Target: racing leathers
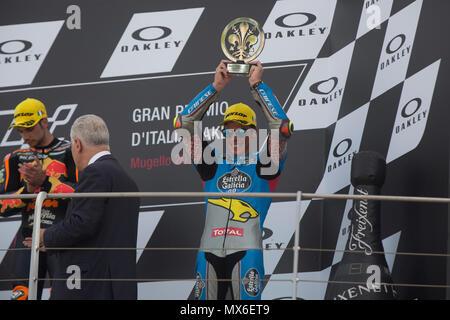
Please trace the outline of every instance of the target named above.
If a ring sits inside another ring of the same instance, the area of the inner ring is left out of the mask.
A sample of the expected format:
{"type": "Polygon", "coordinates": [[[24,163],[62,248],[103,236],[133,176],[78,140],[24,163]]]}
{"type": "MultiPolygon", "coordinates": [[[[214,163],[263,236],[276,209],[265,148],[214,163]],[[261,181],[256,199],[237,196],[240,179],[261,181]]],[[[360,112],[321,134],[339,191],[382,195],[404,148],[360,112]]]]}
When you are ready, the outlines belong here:
{"type": "MultiPolygon", "coordinates": [[[[243,157],[225,157],[216,150],[214,163],[207,163],[202,152],[201,161],[196,160],[195,140],[194,131],[195,122],[201,120],[209,107],[217,98],[218,93],[211,84],[193,99],[174,121],[175,128],[183,128],[191,132],[191,158],[202,180],[205,192],[235,192],[242,193],[242,197],[206,197],[206,217],[195,269],[196,284],[194,290],[194,298],[204,300],[225,299],[231,290],[231,297],[236,300],[253,299],[261,299],[262,283],[264,272],[262,245],[263,224],[272,200],[271,198],[246,197],[245,193],[274,191],[285,162],[287,153],[287,142],[293,131],[293,127],[272,91],[266,84],[260,81],[250,89],[255,100],[262,109],[272,133],[268,135],[266,147],[263,151],[243,157]],[[275,170],[271,170],[272,162],[276,163],[275,170]],[[270,159],[263,156],[271,154],[270,159]]],[[[203,141],[201,151],[205,151],[209,144],[203,141]]]]}
{"type": "MultiPolygon", "coordinates": [[[[77,177],[77,172],[72,156],[70,142],[55,138],[48,146],[41,148],[34,148],[20,149],[8,154],[4,158],[2,167],[0,171],[0,194],[28,194],[26,183],[19,171],[19,164],[29,163],[33,164],[37,158],[46,174],[46,178],[43,184],[34,193],[44,191],[48,193],[73,193],[77,177]]],[[[25,248],[22,242],[26,236],[31,238],[34,218],[35,199],[2,199],[0,203],[0,214],[4,217],[21,214],[22,222],[13,242],[13,248],[25,248]]],[[[47,228],[63,219],[70,199],[46,199],[42,205],[41,218],[41,228],[47,228]]],[[[30,257],[30,250],[14,250],[14,267],[12,273],[13,279],[27,279],[29,275],[30,257]]],[[[51,278],[55,257],[50,253],[40,252],[39,278],[45,278],[47,270],[51,278]]],[[[11,298],[17,300],[26,300],[28,293],[28,281],[13,281],[13,292],[11,298]]],[[[39,281],[38,290],[38,298],[41,297],[44,281],[39,281]]]]}

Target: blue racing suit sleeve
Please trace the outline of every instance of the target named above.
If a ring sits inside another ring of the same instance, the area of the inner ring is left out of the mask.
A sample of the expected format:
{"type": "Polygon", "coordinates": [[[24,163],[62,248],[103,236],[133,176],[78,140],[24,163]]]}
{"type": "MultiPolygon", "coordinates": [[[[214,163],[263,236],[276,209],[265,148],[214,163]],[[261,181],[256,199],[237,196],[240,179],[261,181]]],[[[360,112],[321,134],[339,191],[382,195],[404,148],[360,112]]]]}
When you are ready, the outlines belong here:
{"type": "MultiPolygon", "coordinates": [[[[251,87],[251,92],[256,102],[261,108],[268,122],[269,129],[278,131],[279,135],[279,151],[280,159],[284,158],[287,152],[287,142],[293,132],[293,125],[287,116],[275,95],[271,89],[266,83],[260,81],[251,87]]],[[[273,138],[271,134],[271,143],[273,138]]]]}
{"type": "Polygon", "coordinates": [[[276,129],[273,127],[274,123],[288,118],[287,116],[270,87],[264,82],[260,82],[253,86],[251,91],[257,103],[261,106],[264,113],[269,123],[270,129],[276,129]]]}
{"type": "Polygon", "coordinates": [[[202,155],[202,140],[201,133],[198,134],[201,136],[196,136],[194,128],[196,123],[202,120],[210,105],[217,99],[218,93],[212,84],[211,84],[195,96],[195,97],[182,111],[179,115],[174,118],[173,125],[175,130],[182,131],[182,129],[189,131],[183,134],[183,143],[185,147],[186,157],[194,163],[202,160],[197,157],[202,155]]]}
{"type": "Polygon", "coordinates": [[[211,104],[217,99],[218,93],[212,84],[207,87],[196,96],[183,110],[174,120],[174,125],[175,129],[182,128],[187,129],[192,135],[194,132],[194,122],[201,120],[211,104]]]}

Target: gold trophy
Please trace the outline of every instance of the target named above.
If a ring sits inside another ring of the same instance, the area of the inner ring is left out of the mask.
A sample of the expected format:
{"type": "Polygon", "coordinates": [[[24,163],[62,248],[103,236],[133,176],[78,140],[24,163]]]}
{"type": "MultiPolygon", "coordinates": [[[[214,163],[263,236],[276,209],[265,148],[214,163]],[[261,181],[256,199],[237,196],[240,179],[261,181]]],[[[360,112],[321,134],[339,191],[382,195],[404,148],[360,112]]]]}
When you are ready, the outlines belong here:
{"type": "Polygon", "coordinates": [[[228,71],[231,74],[247,76],[250,70],[250,66],[249,62],[255,59],[262,51],[264,46],[265,36],[263,31],[258,22],[253,19],[246,17],[233,19],[224,29],[221,36],[221,48],[227,58],[233,62],[226,63],[228,71]]]}

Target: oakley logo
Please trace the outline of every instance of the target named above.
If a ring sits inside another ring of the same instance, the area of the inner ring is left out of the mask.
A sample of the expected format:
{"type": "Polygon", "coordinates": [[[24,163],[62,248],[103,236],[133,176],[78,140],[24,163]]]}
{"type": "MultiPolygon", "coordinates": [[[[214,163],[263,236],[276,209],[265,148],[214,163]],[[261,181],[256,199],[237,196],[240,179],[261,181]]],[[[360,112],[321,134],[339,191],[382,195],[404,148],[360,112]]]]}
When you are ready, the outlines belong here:
{"type": "Polygon", "coordinates": [[[266,63],[287,61],[313,59],[317,57],[327,38],[329,33],[336,5],[336,1],[312,1],[284,0],[282,1],[274,1],[274,5],[263,26],[266,40],[264,49],[259,58],[262,63],[266,63]]]}
{"type": "Polygon", "coordinates": [[[281,16],[275,20],[275,24],[281,27],[288,28],[294,28],[303,27],[309,25],[313,23],[317,20],[317,18],[314,14],[303,12],[296,12],[287,14],[281,16]]]}
{"type": "Polygon", "coordinates": [[[162,26],[149,26],[151,27],[146,27],[139,29],[134,32],[133,31],[132,38],[133,38],[140,41],[154,41],[166,38],[173,32],[170,28],[162,26]],[[156,36],[151,34],[153,33],[147,31],[151,29],[152,32],[155,28],[156,30],[156,36]],[[159,36],[158,33],[162,33],[159,36]]]}
{"type": "Polygon", "coordinates": [[[436,82],[440,66],[440,59],[434,63],[423,69],[409,78],[404,83],[403,88],[392,133],[388,152],[386,158],[386,162],[388,163],[406,154],[419,146],[425,131],[431,109],[436,82]],[[420,96],[416,95],[420,92],[420,96]]]}
{"type": "Polygon", "coordinates": [[[342,156],[346,154],[351,147],[352,145],[352,140],[348,138],[343,140],[337,144],[333,151],[333,156],[337,158],[342,156]]]}
{"type": "Polygon", "coordinates": [[[401,112],[401,116],[404,118],[407,118],[412,116],[413,115],[418,111],[422,104],[422,99],[418,98],[415,98],[411,100],[402,108],[401,112]],[[413,103],[415,103],[415,107],[411,113],[409,108],[408,107],[413,103]],[[408,111],[409,109],[409,113],[408,111]]]}
{"type": "Polygon", "coordinates": [[[408,6],[390,17],[385,34],[385,38],[378,64],[378,68],[372,90],[371,101],[406,79],[407,73],[417,29],[422,5],[423,1],[415,1],[408,6]]]}
{"type": "Polygon", "coordinates": [[[21,53],[28,50],[32,47],[32,43],[30,41],[22,40],[11,40],[0,43],[0,54],[8,55],[17,54],[21,53]]]}
{"type": "Polygon", "coordinates": [[[317,82],[310,86],[310,91],[316,94],[326,95],[331,93],[336,87],[338,83],[338,78],[336,77],[332,77],[332,78],[325,80],[317,82]],[[326,88],[328,85],[329,89],[327,91],[326,88]]]}
{"type": "Polygon", "coordinates": [[[2,37],[0,44],[0,76],[0,87],[16,86],[21,85],[28,85],[32,83],[62,26],[65,21],[51,21],[49,22],[43,22],[23,24],[0,26],[0,33],[2,37]]]}
{"type": "Polygon", "coordinates": [[[394,54],[397,51],[402,47],[406,40],[406,36],[403,34],[399,34],[391,40],[388,44],[386,48],[386,53],[390,54],[394,54]],[[400,41],[401,42],[396,41],[398,38],[400,41]],[[397,47],[395,47],[396,44],[397,47]],[[393,46],[394,45],[394,48],[393,46]]]}
{"type": "Polygon", "coordinates": [[[194,8],[188,9],[154,12],[135,13],[128,24],[106,66],[101,75],[101,78],[110,77],[167,72],[171,72],[202,13],[205,8],[194,8]]]}
{"type": "Polygon", "coordinates": [[[263,228],[263,233],[262,240],[265,240],[269,238],[273,235],[273,231],[271,229],[267,228],[263,228]]]}

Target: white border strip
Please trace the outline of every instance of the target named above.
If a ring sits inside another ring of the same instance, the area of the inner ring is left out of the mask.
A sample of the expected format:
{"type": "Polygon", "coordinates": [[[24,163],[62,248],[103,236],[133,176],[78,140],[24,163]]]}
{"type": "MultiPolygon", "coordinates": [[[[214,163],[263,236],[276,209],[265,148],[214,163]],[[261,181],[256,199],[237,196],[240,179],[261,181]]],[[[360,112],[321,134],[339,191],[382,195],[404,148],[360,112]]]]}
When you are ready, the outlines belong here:
{"type": "MultiPolygon", "coordinates": [[[[54,85],[35,87],[30,87],[4,90],[0,90],[0,94],[2,93],[19,92],[24,91],[39,90],[50,89],[71,87],[92,85],[96,85],[116,83],[137,81],[148,80],[160,79],[193,76],[201,75],[214,74],[216,71],[209,71],[207,72],[192,73],[178,74],[173,74],[157,76],[153,76],[136,78],[131,78],[111,80],[106,80],[102,81],[78,83],[66,84],[54,85]]],[[[283,68],[301,66],[306,63],[298,63],[300,64],[295,64],[276,66],[268,66],[264,68],[266,69],[283,68]]]]}

